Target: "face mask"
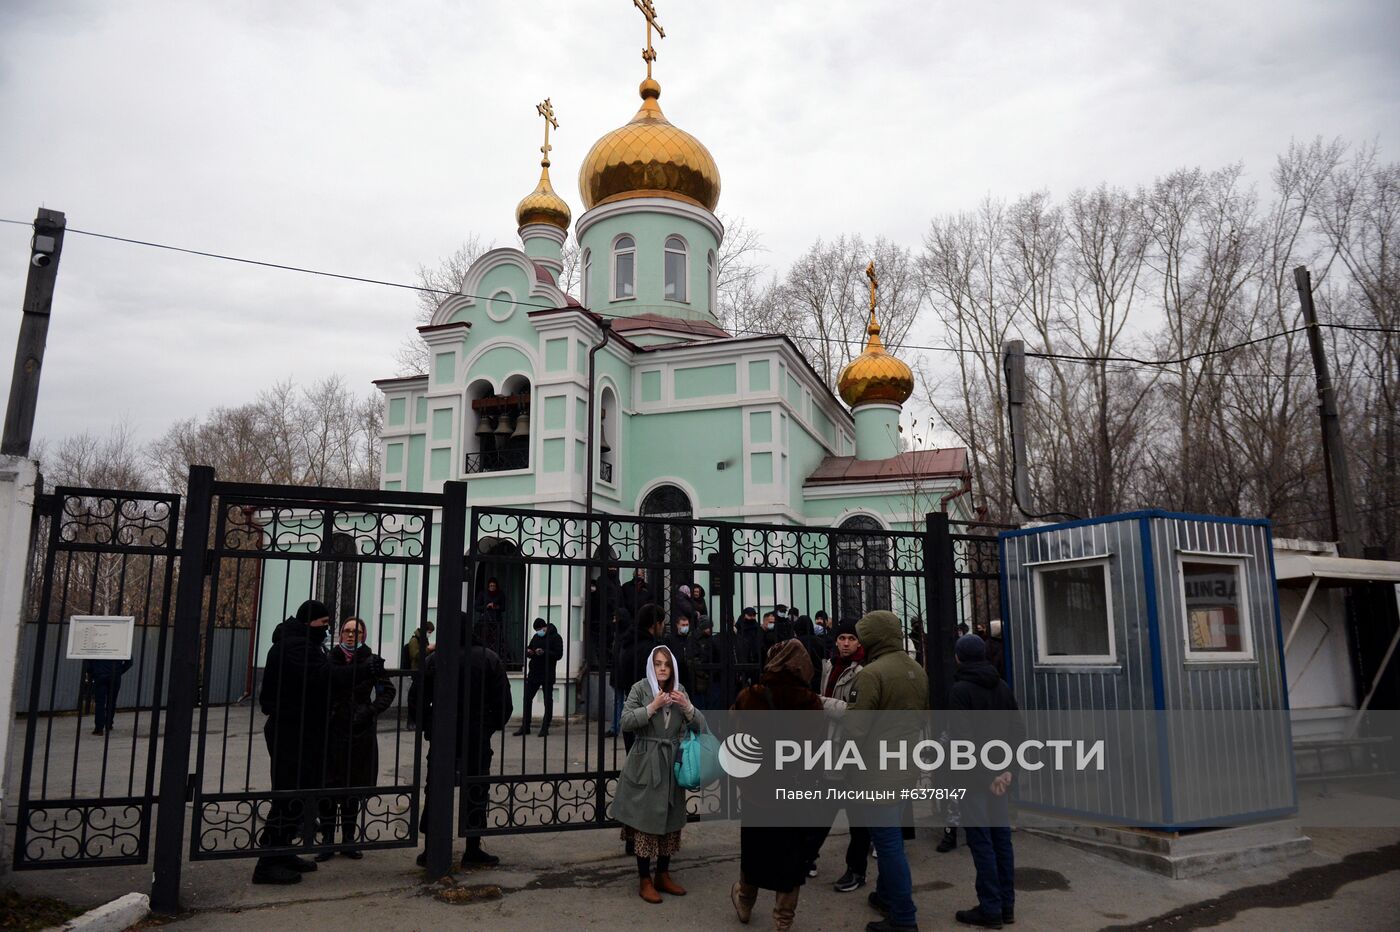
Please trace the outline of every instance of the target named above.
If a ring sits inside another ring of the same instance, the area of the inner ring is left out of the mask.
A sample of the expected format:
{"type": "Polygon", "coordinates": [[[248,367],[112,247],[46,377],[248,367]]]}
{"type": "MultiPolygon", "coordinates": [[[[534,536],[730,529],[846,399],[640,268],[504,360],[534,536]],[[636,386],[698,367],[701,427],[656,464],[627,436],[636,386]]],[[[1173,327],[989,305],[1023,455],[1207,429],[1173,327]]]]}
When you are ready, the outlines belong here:
{"type": "Polygon", "coordinates": [[[309,634],[309,640],[314,643],[320,643],[325,641],[329,629],[325,626],[311,626],[308,628],[309,634]]]}
{"type": "Polygon", "coordinates": [[[687,635],[690,629],[688,625],[679,626],[678,630],[681,635],[687,635]]]}
{"type": "Polygon", "coordinates": [[[764,630],[769,631],[773,630],[774,624],[771,622],[766,622],[763,626],[764,630]]]}
{"type": "Polygon", "coordinates": [[[825,633],[825,627],[820,624],[815,624],[814,627],[815,632],[817,635],[821,635],[825,633]]]}

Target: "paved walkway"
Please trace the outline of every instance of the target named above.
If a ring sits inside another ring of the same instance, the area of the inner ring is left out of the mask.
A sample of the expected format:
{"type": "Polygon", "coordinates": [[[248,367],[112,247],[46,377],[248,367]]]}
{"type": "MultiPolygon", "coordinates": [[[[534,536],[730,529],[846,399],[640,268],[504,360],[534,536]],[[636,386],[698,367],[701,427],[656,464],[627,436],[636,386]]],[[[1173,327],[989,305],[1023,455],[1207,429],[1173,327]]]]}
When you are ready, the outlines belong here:
{"type": "MultiPolygon", "coordinates": [[[[337,857],[295,887],[250,886],[248,861],[216,861],[187,865],[182,879],[189,913],[176,924],[185,929],[334,928],[339,932],[432,929],[453,926],[474,929],[612,929],[664,923],[669,932],[739,928],[728,902],[728,890],[738,870],[738,830],[732,823],[710,823],[689,827],[674,870],[691,894],[653,907],[637,898],[634,865],[612,831],[596,830],[494,839],[488,847],[504,859],[500,870],[459,872],[446,882],[425,887],[410,850],[374,852],[358,863],[337,857]]],[[[1318,830],[1313,854],[1279,864],[1176,882],[1044,839],[1018,832],[1018,929],[1195,929],[1228,924],[1231,929],[1395,929],[1400,911],[1400,830],[1318,830]]],[[[922,828],[909,847],[922,928],[950,928],[953,910],[971,906],[973,870],[965,847],[941,856],[932,849],[936,832],[922,828]]],[[[10,873],[5,882],[26,894],[55,896],[86,907],[147,886],[150,868],[10,873]]],[[[861,894],[837,894],[829,886],[840,872],[845,836],[833,835],[820,865],[822,875],[803,890],[797,926],[805,930],[861,929],[873,916],[861,894]]],[[[771,909],[771,894],[760,899],[760,911],[771,909]]]]}

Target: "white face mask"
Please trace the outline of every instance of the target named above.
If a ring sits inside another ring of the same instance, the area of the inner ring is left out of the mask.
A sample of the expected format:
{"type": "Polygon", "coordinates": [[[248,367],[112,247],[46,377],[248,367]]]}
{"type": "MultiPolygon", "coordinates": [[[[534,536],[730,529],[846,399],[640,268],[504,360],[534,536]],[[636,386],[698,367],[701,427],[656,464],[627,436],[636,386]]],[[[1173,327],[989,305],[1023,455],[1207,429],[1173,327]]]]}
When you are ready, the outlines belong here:
{"type": "Polygon", "coordinates": [[[677,629],[681,635],[687,635],[690,629],[688,625],[682,625],[677,629]]]}
{"type": "Polygon", "coordinates": [[[825,626],[819,623],[814,625],[814,630],[817,635],[821,635],[825,633],[825,626]]]}

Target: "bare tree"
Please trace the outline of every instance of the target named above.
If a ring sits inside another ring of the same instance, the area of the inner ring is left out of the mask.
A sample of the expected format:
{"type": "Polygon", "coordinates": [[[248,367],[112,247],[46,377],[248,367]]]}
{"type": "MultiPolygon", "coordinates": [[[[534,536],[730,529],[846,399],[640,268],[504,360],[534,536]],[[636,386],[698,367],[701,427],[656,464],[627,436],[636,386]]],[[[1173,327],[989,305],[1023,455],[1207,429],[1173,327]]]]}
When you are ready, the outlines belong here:
{"type": "Polygon", "coordinates": [[[875,263],[880,285],[879,320],[885,347],[894,353],[905,341],[925,298],[924,284],[910,250],[880,236],[868,244],[859,234],[844,234],[831,241],[819,240],[794,262],[784,278],[779,297],[786,306],[782,321],[793,325],[792,336],[827,385],[834,385],[841,368],[864,349],[869,312],[868,285],[864,272],[871,260],[875,263]]]}
{"type": "MultiPolygon", "coordinates": [[[[461,292],[472,264],[484,253],[495,247],[495,242],[488,243],[475,233],[469,235],[460,246],[433,266],[419,265],[415,283],[424,290],[417,292],[416,300],[415,327],[429,323],[436,309],[447,296],[461,292]]],[[[411,375],[427,372],[431,361],[426,347],[415,332],[406,338],[396,354],[400,375],[411,375]]]]}

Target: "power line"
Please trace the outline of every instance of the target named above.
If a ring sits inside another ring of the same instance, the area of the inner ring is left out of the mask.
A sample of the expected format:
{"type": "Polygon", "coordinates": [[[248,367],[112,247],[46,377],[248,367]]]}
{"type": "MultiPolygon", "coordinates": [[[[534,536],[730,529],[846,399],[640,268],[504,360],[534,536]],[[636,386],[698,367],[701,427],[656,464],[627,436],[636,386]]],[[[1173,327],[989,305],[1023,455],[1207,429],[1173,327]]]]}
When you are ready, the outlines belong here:
{"type": "MultiPolygon", "coordinates": [[[[554,305],[503,298],[489,298],[485,296],[434,288],[428,286],[328,271],[207,251],[69,227],[67,233],[259,267],[450,297],[459,295],[477,300],[493,300],[520,306],[551,310],[556,309],[554,305]]],[[[1221,354],[1304,331],[1308,327],[1297,327],[1174,359],[1149,360],[1128,356],[1094,356],[1027,351],[1026,357],[1089,364],[1117,362],[1131,364],[1149,371],[1158,371],[1162,368],[1221,354]]],[[[998,358],[997,351],[904,343],[900,348],[914,350],[998,358]]],[[[1400,333],[1399,329],[1322,322],[1319,326],[1334,329],[1391,334],[1400,333]]],[[[825,343],[864,346],[864,341],[831,336],[803,338],[825,343]]],[[[731,333],[765,336],[778,336],[770,331],[735,327],[731,333]]],[[[629,315],[588,310],[595,315],[611,319],[629,319],[629,315]]],[[[0,223],[32,227],[31,222],[0,218],[0,223]]],[[[1275,378],[1283,377],[1257,373],[1239,373],[1240,377],[1275,378]]]]}

